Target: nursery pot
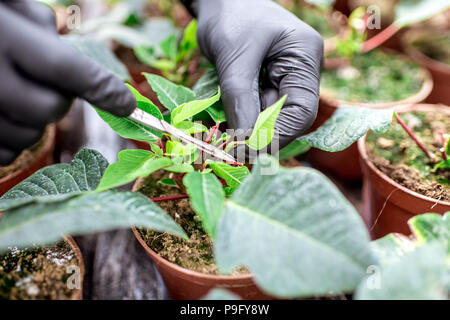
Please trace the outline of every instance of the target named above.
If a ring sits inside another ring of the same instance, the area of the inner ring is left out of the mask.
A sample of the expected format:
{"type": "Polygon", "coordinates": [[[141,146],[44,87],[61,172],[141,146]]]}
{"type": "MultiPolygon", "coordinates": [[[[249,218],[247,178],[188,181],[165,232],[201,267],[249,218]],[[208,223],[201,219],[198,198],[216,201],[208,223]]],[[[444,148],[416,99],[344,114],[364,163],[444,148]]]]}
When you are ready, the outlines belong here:
{"type": "Polygon", "coordinates": [[[406,33],[402,39],[402,42],[404,49],[407,53],[414,61],[423,66],[431,73],[434,82],[434,86],[432,91],[426,100],[426,102],[433,103],[442,103],[450,106],[450,92],[449,88],[450,84],[450,66],[447,64],[431,58],[427,56],[418,49],[413,47],[411,43],[425,34],[431,34],[436,33],[436,30],[425,30],[411,29],[406,33]]]}
{"type": "Polygon", "coordinates": [[[68,243],[77,258],[78,262],[78,266],[80,271],[80,289],[73,289],[78,291],[77,292],[77,293],[72,300],[82,300],[83,298],[83,284],[85,272],[85,269],[83,257],[80,249],[73,238],[69,236],[64,236],[64,241],[68,243]]]}
{"type": "MultiPolygon", "coordinates": [[[[207,295],[210,290],[216,288],[220,288],[228,290],[238,295],[243,299],[254,300],[262,300],[273,299],[261,291],[254,282],[251,274],[233,276],[211,275],[205,274],[187,269],[170,262],[151,249],[140,235],[138,231],[133,226],[133,232],[139,242],[155,264],[166,286],[169,295],[171,299],[180,300],[195,300],[200,299],[207,295]]],[[[133,191],[137,191],[137,187],[143,179],[138,179],[133,187],[133,191]]]]}
{"type": "MultiPolygon", "coordinates": [[[[405,99],[400,101],[377,103],[367,103],[349,102],[333,98],[325,92],[321,92],[317,117],[311,129],[314,130],[321,126],[327,120],[332,116],[339,106],[353,107],[360,107],[372,109],[381,109],[392,108],[399,105],[418,103],[424,101],[431,91],[433,87],[433,81],[430,74],[426,69],[421,69],[421,73],[424,80],[421,89],[415,94],[405,99]]],[[[346,180],[358,180],[362,178],[362,173],[358,155],[357,145],[354,143],[345,150],[338,152],[328,152],[313,148],[308,153],[308,159],[313,166],[328,172],[341,179],[346,180]]],[[[406,59],[408,57],[400,55],[406,59]]]]}
{"type": "Polygon", "coordinates": [[[35,155],[36,157],[27,167],[21,168],[1,179],[0,180],[0,197],[13,187],[25,179],[32,175],[36,171],[53,163],[53,152],[55,145],[55,125],[51,125],[47,127],[47,134],[42,142],[42,146],[38,149],[35,155]]]}
{"type": "MultiPolygon", "coordinates": [[[[416,215],[426,213],[436,213],[443,214],[450,210],[450,202],[440,201],[420,194],[410,190],[391,179],[377,168],[375,166],[368,157],[366,146],[366,136],[358,141],[358,147],[363,173],[363,193],[364,215],[371,230],[373,238],[377,239],[393,232],[402,233],[406,235],[411,233],[407,223],[409,219],[416,215]]],[[[425,111],[445,111],[450,113],[450,109],[446,110],[447,106],[429,105],[417,105],[400,108],[398,112],[425,111]]]]}

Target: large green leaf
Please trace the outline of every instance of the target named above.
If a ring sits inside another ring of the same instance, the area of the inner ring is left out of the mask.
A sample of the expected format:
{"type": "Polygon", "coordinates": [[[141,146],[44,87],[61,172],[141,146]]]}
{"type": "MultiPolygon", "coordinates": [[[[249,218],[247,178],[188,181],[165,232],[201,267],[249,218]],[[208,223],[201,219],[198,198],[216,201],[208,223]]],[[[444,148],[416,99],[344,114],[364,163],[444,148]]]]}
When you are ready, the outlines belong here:
{"type": "Polygon", "coordinates": [[[184,120],[188,119],[201,112],[208,108],[214,104],[219,101],[221,94],[219,89],[217,94],[209,98],[201,100],[196,100],[185,103],[177,107],[176,109],[172,110],[171,119],[172,124],[176,125],[184,120]]]}
{"type": "Polygon", "coordinates": [[[284,96],[273,105],[261,112],[253,129],[252,134],[247,142],[246,142],[249,147],[255,150],[259,150],[264,148],[269,145],[273,138],[275,133],[275,124],[279,114],[286,100],[287,96],[284,96]]]}
{"type": "Polygon", "coordinates": [[[208,162],[210,167],[217,176],[225,180],[228,186],[234,189],[240,186],[241,183],[247,178],[250,173],[246,166],[234,167],[228,164],[221,162],[208,162]]]}
{"type": "Polygon", "coordinates": [[[118,155],[118,162],[111,164],[107,169],[96,191],[103,191],[127,184],[140,177],[145,177],[160,169],[173,165],[173,163],[171,159],[163,157],[163,158],[156,157],[155,154],[146,150],[135,149],[137,150],[123,150],[118,155]]]}
{"type": "Polygon", "coordinates": [[[221,289],[214,289],[210,291],[202,300],[240,300],[240,298],[238,296],[231,292],[227,290],[221,289]]]}
{"type": "Polygon", "coordinates": [[[180,85],[177,85],[169,81],[162,77],[152,74],[144,73],[147,80],[152,88],[156,93],[160,101],[168,110],[172,111],[182,104],[192,101],[196,99],[194,92],[188,88],[180,85]]]}
{"type": "Polygon", "coordinates": [[[25,247],[32,245],[46,245],[58,240],[64,235],[80,235],[136,225],[162,232],[167,232],[181,237],[185,237],[183,230],[161,209],[142,194],[133,192],[120,192],[109,191],[101,193],[92,193],[60,201],[48,202],[41,202],[38,198],[31,203],[5,212],[0,219],[0,252],[14,246],[25,247]]]}
{"type": "Polygon", "coordinates": [[[445,250],[441,244],[433,243],[416,249],[403,255],[399,260],[394,261],[388,265],[384,265],[368,278],[361,282],[356,292],[355,299],[366,300],[381,299],[388,300],[447,299],[445,284],[446,269],[445,256],[445,250]]]}
{"type": "MultiPolygon", "coordinates": [[[[388,129],[392,121],[393,111],[388,109],[386,110],[379,110],[351,107],[339,107],[330,119],[329,119],[320,127],[315,131],[298,139],[280,151],[281,154],[287,154],[291,156],[295,156],[307,151],[309,149],[308,146],[331,152],[336,152],[341,151],[347,148],[367,133],[368,129],[378,133],[383,133],[388,129]]],[[[283,158],[287,157],[284,155],[283,158]]]]}
{"type": "MultiPolygon", "coordinates": [[[[143,125],[127,117],[118,117],[97,108],[94,108],[99,115],[117,134],[126,139],[132,139],[147,142],[156,142],[162,135],[162,133],[152,128],[143,125]]],[[[143,96],[134,88],[128,85],[129,89],[134,95],[137,101],[137,108],[138,108],[154,116],[159,119],[163,118],[162,114],[156,106],[147,98],[143,96]]]]}
{"type": "Polygon", "coordinates": [[[396,17],[394,23],[400,28],[416,23],[426,20],[439,13],[449,8],[450,8],[450,0],[400,0],[396,7],[395,11],[396,17]]]}
{"type": "Polygon", "coordinates": [[[79,151],[70,164],[57,164],[49,166],[38,171],[14,187],[0,198],[0,209],[4,210],[33,201],[37,198],[65,194],[76,194],[89,191],[96,189],[108,165],[107,161],[98,151],[87,149],[83,149],[79,151]]]}
{"type": "Polygon", "coordinates": [[[126,68],[122,63],[106,45],[99,41],[90,38],[73,35],[68,36],[64,36],[61,38],[71,46],[75,48],[93,60],[101,66],[105,68],[115,75],[121,79],[125,81],[130,80],[131,78],[126,68]]]}
{"type": "Polygon", "coordinates": [[[224,213],[216,229],[215,253],[217,265],[222,272],[228,273],[240,266],[245,266],[253,273],[256,283],[269,294],[280,297],[307,297],[353,291],[366,273],[367,266],[375,264],[376,260],[370,249],[368,233],[359,215],[352,206],[338,190],[325,176],[310,168],[298,168],[290,169],[280,168],[275,160],[268,156],[261,156],[257,160],[252,173],[234,194],[231,199],[226,201],[224,213]]]}
{"type": "Polygon", "coordinates": [[[280,161],[287,160],[293,157],[295,157],[304,153],[310,150],[310,146],[306,141],[297,139],[292,142],[288,145],[279,151],[278,155],[277,156],[280,161]]]}
{"type": "Polygon", "coordinates": [[[392,263],[400,260],[407,252],[411,252],[416,248],[415,244],[412,240],[407,237],[400,234],[390,234],[373,242],[372,240],[371,246],[374,253],[377,257],[381,265],[388,265],[392,263]]]}
{"type": "Polygon", "coordinates": [[[183,177],[183,183],[185,186],[189,195],[191,205],[197,215],[198,214],[202,219],[202,223],[205,230],[212,238],[214,238],[216,227],[223,211],[225,196],[222,185],[214,175],[210,173],[204,174],[197,172],[192,172],[183,177]]]}
{"type": "Polygon", "coordinates": [[[442,244],[447,248],[447,254],[450,259],[450,211],[443,215],[436,214],[424,214],[416,216],[410,219],[408,223],[419,245],[426,244],[435,241],[437,241],[442,244]]]}

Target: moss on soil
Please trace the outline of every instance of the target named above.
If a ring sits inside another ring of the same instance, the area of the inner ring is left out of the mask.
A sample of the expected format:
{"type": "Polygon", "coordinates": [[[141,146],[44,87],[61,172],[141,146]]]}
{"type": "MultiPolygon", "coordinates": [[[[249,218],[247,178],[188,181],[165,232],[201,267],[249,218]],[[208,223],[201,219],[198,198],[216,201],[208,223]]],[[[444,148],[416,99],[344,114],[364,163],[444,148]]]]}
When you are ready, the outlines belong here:
{"type": "Polygon", "coordinates": [[[411,43],[412,47],[417,49],[425,55],[434,60],[439,61],[446,64],[450,66],[450,32],[445,34],[433,33],[435,34],[428,33],[418,38],[411,43]]]}
{"type": "Polygon", "coordinates": [[[68,289],[66,282],[71,275],[66,272],[66,268],[73,265],[78,266],[79,262],[75,254],[68,243],[62,242],[54,246],[43,248],[36,248],[20,250],[14,248],[5,254],[0,256],[0,300],[8,299],[9,300],[58,300],[75,299],[80,291],[68,289]]]}
{"type": "Polygon", "coordinates": [[[36,144],[29,148],[24,150],[15,160],[13,163],[7,166],[0,166],[0,179],[5,178],[5,177],[30,165],[36,158],[40,156],[44,150],[41,148],[44,146],[44,142],[49,138],[49,129],[47,128],[44,133],[42,137],[36,144]]]}
{"type": "MultiPolygon", "coordinates": [[[[367,136],[367,144],[369,157],[375,166],[395,181],[409,189],[421,194],[440,200],[446,201],[450,201],[450,169],[444,169],[434,170],[435,163],[431,163],[421,150],[417,146],[402,128],[398,122],[394,120],[390,128],[386,133],[379,135],[370,132],[367,136]]],[[[450,116],[434,112],[416,112],[408,114],[401,114],[402,118],[431,153],[436,156],[437,162],[443,160],[439,150],[442,146],[440,132],[450,132],[450,116]]]]}
{"type": "Polygon", "coordinates": [[[405,99],[419,92],[424,81],[418,66],[412,62],[400,58],[394,55],[387,54],[380,51],[375,50],[365,54],[357,55],[351,62],[353,68],[348,66],[335,69],[324,69],[321,76],[321,89],[334,98],[345,101],[353,102],[372,103],[376,103],[398,101],[405,99]]]}

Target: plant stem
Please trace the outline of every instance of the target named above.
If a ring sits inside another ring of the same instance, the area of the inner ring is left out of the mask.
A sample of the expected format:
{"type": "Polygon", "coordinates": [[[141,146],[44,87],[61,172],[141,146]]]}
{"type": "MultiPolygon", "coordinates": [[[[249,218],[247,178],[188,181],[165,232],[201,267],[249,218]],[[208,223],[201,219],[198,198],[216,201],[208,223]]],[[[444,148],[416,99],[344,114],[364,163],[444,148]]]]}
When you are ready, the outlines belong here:
{"type": "Polygon", "coordinates": [[[222,149],[227,145],[233,141],[233,138],[230,138],[230,139],[221,144],[217,147],[218,149],[222,149]]]}
{"type": "Polygon", "coordinates": [[[206,143],[211,143],[213,135],[217,133],[220,123],[218,122],[217,121],[216,125],[211,128],[209,133],[206,139],[205,140],[206,143]]]}
{"type": "Polygon", "coordinates": [[[426,148],[419,140],[412,131],[401,118],[396,111],[394,114],[397,120],[403,128],[412,139],[415,143],[424,153],[430,160],[433,160],[433,158],[429,151],[426,148]]]}
{"type": "Polygon", "coordinates": [[[188,196],[187,194],[176,194],[178,195],[174,195],[161,197],[150,198],[152,201],[156,203],[161,202],[165,202],[169,201],[185,199],[189,197],[188,196]]]}
{"type": "Polygon", "coordinates": [[[391,24],[391,25],[387,27],[387,28],[368,40],[364,42],[362,50],[363,53],[370,51],[378,47],[394,35],[400,30],[395,24],[391,24]]]}

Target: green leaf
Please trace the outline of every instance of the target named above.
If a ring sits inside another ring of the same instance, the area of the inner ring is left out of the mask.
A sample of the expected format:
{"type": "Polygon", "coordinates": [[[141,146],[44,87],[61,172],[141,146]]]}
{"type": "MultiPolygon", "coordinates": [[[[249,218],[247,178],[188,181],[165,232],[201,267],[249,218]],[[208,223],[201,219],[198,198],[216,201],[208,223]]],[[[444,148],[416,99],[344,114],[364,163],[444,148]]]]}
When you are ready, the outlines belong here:
{"type": "Polygon", "coordinates": [[[232,188],[232,189],[236,189],[246,179],[250,173],[246,166],[234,167],[225,163],[221,162],[208,162],[208,164],[215,174],[220,178],[224,179],[228,186],[232,188]]]}
{"type": "Polygon", "coordinates": [[[131,79],[131,77],[128,72],[126,68],[122,63],[106,45],[99,41],[95,40],[91,38],[83,37],[75,35],[70,35],[68,36],[62,36],[62,39],[71,46],[90,58],[98,64],[112,73],[118,77],[122,80],[127,81],[131,79]]]}
{"type": "Polygon", "coordinates": [[[123,150],[118,155],[118,162],[110,165],[107,169],[96,191],[99,192],[121,186],[131,182],[138,178],[147,176],[154,172],[163,168],[171,166],[173,163],[171,159],[167,158],[157,158],[151,151],[136,149],[134,150],[123,150]]]}
{"type": "Polygon", "coordinates": [[[297,139],[292,142],[281,150],[280,150],[278,154],[278,158],[280,161],[287,160],[293,157],[295,157],[304,153],[305,153],[310,150],[310,146],[306,141],[297,139]]]}
{"type": "Polygon", "coordinates": [[[227,290],[221,289],[214,289],[210,291],[202,300],[241,300],[238,296],[227,290]]]}
{"type": "Polygon", "coordinates": [[[150,147],[152,152],[156,154],[155,155],[159,157],[163,157],[164,155],[164,153],[162,149],[157,145],[153,143],[150,143],[150,147]]]}
{"type": "Polygon", "coordinates": [[[417,240],[418,244],[421,245],[436,241],[446,246],[447,254],[450,258],[450,212],[448,212],[442,216],[438,214],[426,214],[418,215],[412,218],[408,222],[410,228],[414,235],[417,240]]]}
{"type": "Polygon", "coordinates": [[[377,273],[371,275],[358,286],[355,297],[360,300],[395,300],[446,299],[445,280],[446,265],[445,260],[445,251],[442,245],[434,243],[417,249],[402,256],[399,260],[387,265],[383,265],[381,269],[377,269],[377,273]]]}
{"type": "MultiPolygon", "coordinates": [[[[215,69],[209,69],[197,82],[193,88],[195,94],[197,99],[204,99],[209,98],[217,94],[219,89],[219,80],[215,69]]],[[[218,101],[206,110],[210,117],[216,122],[226,122],[226,117],[222,101],[218,101]]]]}
{"type": "Polygon", "coordinates": [[[222,185],[212,173],[204,174],[197,172],[191,172],[182,179],[190,198],[190,203],[196,214],[202,218],[202,225],[206,232],[213,238],[215,234],[216,226],[221,216],[223,211],[225,195],[223,190],[222,185]]]}
{"type": "Polygon", "coordinates": [[[194,167],[192,165],[185,163],[181,163],[179,164],[175,164],[175,165],[164,168],[164,170],[171,172],[178,173],[189,173],[194,171],[194,167]]]}
{"type": "Polygon", "coordinates": [[[416,23],[426,20],[439,13],[449,8],[450,8],[450,0],[400,0],[396,6],[395,13],[396,17],[394,23],[400,28],[416,23]]]}
{"type": "Polygon", "coordinates": [[[388,265],[392,263],[400,260],[407,252],[412,252],[415,248],[415,243],[407,237],[400,234],[390,234],[382,238],[371,242],[371,246],[373,251],[378,258],[380,265],[388,265]]]}
{"type": "Polygon", "coordinates": [[[176,64],[172,61],[164,59],[160,59],[155,53],[154,49],[152,47],[142,46],[138,46],[133,49],[136,56],[140,62],[151,67],[164,71],[173,70],[176,68],[176,64]]]}
{"type": "Polygon", "coordinates": [[[175,180],[166,178],[164,179],[163,179],[157,182],[162,184],[164,185],[171,186],[177,186],[177,182],[176,184],[175,180]]]}
{"type": "Polygon", "coordinates": [[[261,112],[254,127],[252,134],[247,142],[246,142],[249,147],[255,150],[259,150],[264,148],[269,145],[272,140],[274,135],[275,129],[274,129],[277,118],[288,96],[284,96],[278,101],[273,105],[261,112]]]}
{"type": "Polygon", "coordinates": [[[37,199],[32,203],[5,212],[0,219],[0,251],[4,251],[10,247],[26,247],[32,245],[47,245],[60,239],[62,235],[80,235],[136,225],[162,232],[167,232],[185,238],[185,233],[164,211],[142,194],[133,192],[109,192],[87,194],[67,200],[42,203],[37,199]]]}
{"type": "Polygon", "coordinates": [[[31,176],[20,183],[3,195],[0,199],[0,209],[5,210],[34,201],[37,198],[66,194],[76,194],[90,191],[96,189],[108,165],[107,161],[98,151],[87,149],[83,149],[79,151],[70,164],[57,164],[49,166],[39,170],[31,176]]]}
{"type": "Polygon", "coordinates": [[[182,104],[195,100],[195,96],[194,92],[187,88],[183,86],[175,84],[169,81],[162,77],[152,74],[144,73],[145,76],[150,85],[157,95],[160,101],[168,110],[172,111],[182,104]]]}
{"type": "Polygon", "coordinates": [[[180,121],[182,122],[176,124],[176,128],[181,130],[185,133],[191,135],[191,134],[207,132],[208,128],[199,122],[184,121],[180,121]]]}
{"type": "Polygon", "coordinates": [[[197,22],[196,20],[192,20],[186,28],[185,28],[183,36],[180,43],[180,51],[177,58],[177,61],[180,61],[186,58],[189,58],[198,47],[197,38],[196,31],[197,33],[197,22]]]}
{"type": "Polygon", "coordinates": [[[171,119],[172,124],[176,125],[182,121],[190,118],[211,106],[215,103],[219,101],[221,94],[220,89],[216,95],[206,99],[200,100],[196,100],[185,103],[181,105],[174,110],[172,110],[171,119]]]}
{"type": "Polygon", "coordinates": [[[177,38],[175,35],[171,35],[173,36],[170,36],[160,44],[163,53],[167,58],[175,64],[176,62],[178,50],[177,43],[177,38]]]}
{"type": "Polygon", "coordinates": [[[216,262],[221,272],[229,273],[240,266],[246,266],[254,275],[254,279],[258,286],[268,293],[277,297],[310,297],[353,291],[366,273],[366,267],[377,262],[369,247],[369,235],[362,220],[354,208],[330,181],[320,173],[310,168],[297,168],[289,169],[281,168],[273,158],[266,155],[258,158],[252,173],[225,204],[225,210],[216,230],[215,251],[216,262]]]}
{"type": "MultiPolygon", "coordinates": [[[[96,111],[103,120],[119,135],[124,138],[147,142],[156,142],[162,135],[162,133],[156,130],[141,124],[127,117],[118,117],[97,108],[95,108],[96,111]]],[[[137,108],[138,108],[160,119],[164,118],[159,110],[150,100],[143,96],[135,89],[131,86],[127,85],[130,90],[134,95],[137,101],[137,108]]]]}
{"type": "Polygon", "coordinates": [[[335,152],[344,150],[366,134],[369,129],[377,133],[383,133],[388,129],[392,121],[393,110],[376,110],[352,107],[339,107],[332,117],[328,120],[319,128],[315,131],[296,140],[306,143],[312,147],[331,152],[335,152]]]}

